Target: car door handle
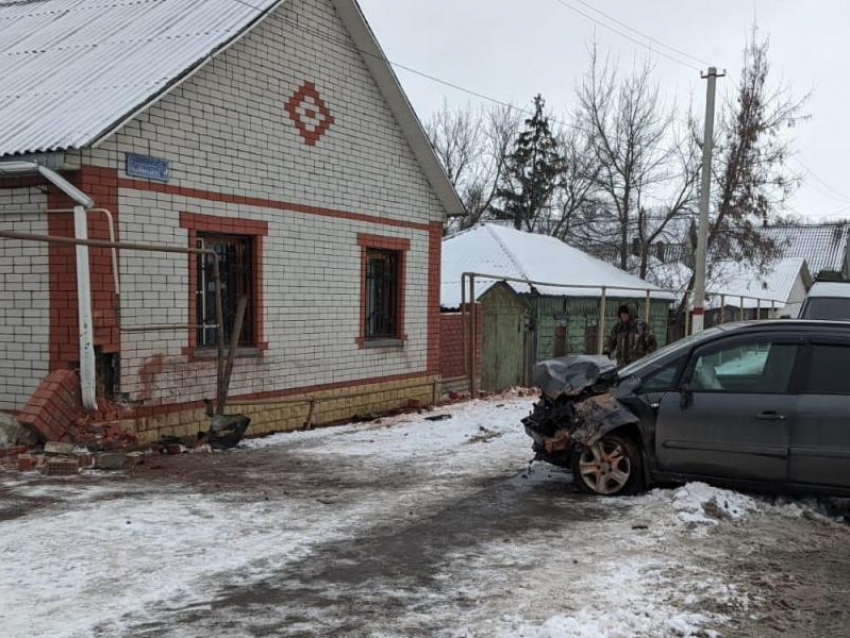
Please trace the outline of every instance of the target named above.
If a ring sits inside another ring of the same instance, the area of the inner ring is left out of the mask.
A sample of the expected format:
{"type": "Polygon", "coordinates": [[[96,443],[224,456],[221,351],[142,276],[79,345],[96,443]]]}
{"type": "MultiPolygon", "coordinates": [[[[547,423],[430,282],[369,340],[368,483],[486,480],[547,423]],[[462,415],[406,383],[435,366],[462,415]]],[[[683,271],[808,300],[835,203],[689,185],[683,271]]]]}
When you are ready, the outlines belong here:
{"type": "Polygon", "coordinates": [[[780,421],[786,421],[786,416],[777,412],[773,411],[765,411],[756,416],[758,419],[764,421],[771,421],[775,422],[780,421]]]}

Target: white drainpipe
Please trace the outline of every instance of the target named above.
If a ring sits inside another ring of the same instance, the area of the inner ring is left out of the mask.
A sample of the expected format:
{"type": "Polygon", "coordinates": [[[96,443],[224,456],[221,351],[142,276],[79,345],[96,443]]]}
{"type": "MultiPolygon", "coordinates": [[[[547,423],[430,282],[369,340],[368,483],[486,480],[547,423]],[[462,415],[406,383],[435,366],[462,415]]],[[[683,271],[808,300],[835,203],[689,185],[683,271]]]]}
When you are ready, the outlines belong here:
{"type": "MultiPolygon", "coordinates": [[[[96,411],[98,407],[96,397],[96,366],[94,350],[93,321],[89,255],[89,246],[77,245],[76,250],[76,263],[79,327],[80,371],[83,406],[90,411],[96,411]]],[[[86,208],[77,204],[74,208],[74,216],[75,238],[84,240],[88,238],[86,208]]]]}

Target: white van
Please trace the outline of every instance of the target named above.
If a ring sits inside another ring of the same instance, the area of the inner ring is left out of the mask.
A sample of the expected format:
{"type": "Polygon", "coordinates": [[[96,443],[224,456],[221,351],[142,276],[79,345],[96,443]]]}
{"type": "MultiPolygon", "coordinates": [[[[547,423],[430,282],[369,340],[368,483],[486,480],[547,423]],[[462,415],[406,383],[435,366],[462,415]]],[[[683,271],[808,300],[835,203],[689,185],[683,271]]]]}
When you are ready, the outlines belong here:
{"type": "Polygon", "coordinates": [[[817,320],[850,321],[850,282],[834,282],[820,281],[813,285],[800,312],[800,319],[817,320]]]}

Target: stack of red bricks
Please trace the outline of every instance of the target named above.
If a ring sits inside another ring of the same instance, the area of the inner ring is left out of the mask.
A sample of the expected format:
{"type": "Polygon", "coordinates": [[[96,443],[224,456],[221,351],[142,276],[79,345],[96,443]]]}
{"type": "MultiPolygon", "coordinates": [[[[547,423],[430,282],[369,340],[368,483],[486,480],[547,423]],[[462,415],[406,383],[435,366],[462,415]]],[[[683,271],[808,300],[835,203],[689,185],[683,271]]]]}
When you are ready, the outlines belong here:
{"type": "Polygon", "coordinates": [[[36,429],[49,441],[70,441],[72,437],[71,432],[79,420],[85,416],[85,411],[82,405],[79,376],[71,370],[56,370],[44,379],[18,416],[19,421],[36,429]]]}

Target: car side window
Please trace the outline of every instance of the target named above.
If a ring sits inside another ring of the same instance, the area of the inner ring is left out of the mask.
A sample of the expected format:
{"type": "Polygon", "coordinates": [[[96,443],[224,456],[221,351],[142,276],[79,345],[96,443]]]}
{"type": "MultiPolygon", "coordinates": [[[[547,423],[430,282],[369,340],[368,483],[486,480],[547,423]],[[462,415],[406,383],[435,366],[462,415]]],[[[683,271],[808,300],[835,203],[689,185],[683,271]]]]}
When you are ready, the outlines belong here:
{"type": "Polygon", "coordinates": [[[805,392],[809,394],[850,395],[850,376],[845,369],[850,358],[850,345],[846,346],[842,345],[812,344],[811,349],[811,361],[805,388],[805,392]]]}
{"type": "Polygon", "coordinates": [[[682,358],[664,367],[650,375],[641,383],[639,392],[642,394],[651,393],[665,392],[673,390],[680,372],[687,358],[682,358]]]}
{"type": "Polygon", "coordinates": [[[793,344],[775,343],[763,340],[750,342],[737,342],[698,354],[693,366],[689,386],[692,391],[703,392],[751,393],[783,393],[787,391],[799,347],[793,344]]]}

